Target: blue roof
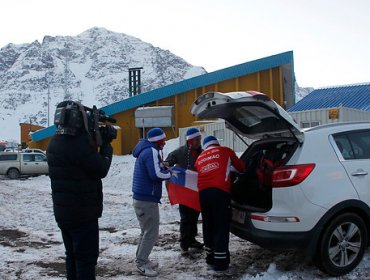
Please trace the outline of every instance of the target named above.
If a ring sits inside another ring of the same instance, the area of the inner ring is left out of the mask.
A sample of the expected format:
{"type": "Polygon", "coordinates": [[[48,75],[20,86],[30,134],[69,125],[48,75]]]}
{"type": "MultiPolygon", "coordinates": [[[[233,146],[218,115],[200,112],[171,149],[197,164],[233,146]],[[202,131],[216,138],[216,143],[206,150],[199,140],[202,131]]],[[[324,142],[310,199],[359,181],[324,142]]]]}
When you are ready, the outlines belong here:
{"type": "MultiPolygon", "coordinates": [[[[172,96],[205,86],[242,76],[277,67],[282,65],[291,64],[292,70],[292,76],[294,72],[293,51],[286,52],[256,60],[237,65],[198,76],[172,84],[140,94],[106,106],[101,108],[107,115],[112,115],[158,100],[172,96]]],[[[53,135],[56,129],[55,126],[53,126],[34,132],[31,136],[33,141],[39,141],[53,135]]],[[[293,75],[292,80],[294,82],[294,77],[293,75]]]]}
{"type": "Polygon", "coordinates": [[[56,127],[57,126],[53,125],[46,128],[36,131],[32,133],[31,132],[31,137],[33,141],[39,141],[43,139],[47,138],[51,136],[55,133],[56,129],[56,127]]]}
{"type": "Polygon", "coordinates": [[[290,108],[287,112],[294,112],[310,110],[341,107],[344,107],[362,110],[366,111],[370,111],[370,83],[368,84],[350,85],[328,88],[317,89],[313,91],[305,97],[290,108]]]}

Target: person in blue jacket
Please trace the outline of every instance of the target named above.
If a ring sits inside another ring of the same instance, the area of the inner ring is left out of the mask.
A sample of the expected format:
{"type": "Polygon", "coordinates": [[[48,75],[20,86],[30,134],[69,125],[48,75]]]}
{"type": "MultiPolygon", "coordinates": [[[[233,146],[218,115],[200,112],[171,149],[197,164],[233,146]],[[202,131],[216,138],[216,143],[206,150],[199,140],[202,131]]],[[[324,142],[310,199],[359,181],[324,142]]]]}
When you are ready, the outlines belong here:
{"type": "Polygon", "coordinates": [[[157,241],[159,232],[159,209],[158,205],[162,196],[162,181],[170,179],[171,175],[170,171],[163,166],[161,152],[165,144],[165,140],[166,136],[163,130],[159,128],[153,128],[147,132],[147,139],[140,139],[133,151],[133,155],[136,159],[134,170],[132,192],[133,190],[133,206],[141,228],[141,232],[136,253],[136,263],[138,271],[145,276],[156,276],[159,274],[154,270],[159,264],[149,261],[149,256],[156,241],[157,241]]]}

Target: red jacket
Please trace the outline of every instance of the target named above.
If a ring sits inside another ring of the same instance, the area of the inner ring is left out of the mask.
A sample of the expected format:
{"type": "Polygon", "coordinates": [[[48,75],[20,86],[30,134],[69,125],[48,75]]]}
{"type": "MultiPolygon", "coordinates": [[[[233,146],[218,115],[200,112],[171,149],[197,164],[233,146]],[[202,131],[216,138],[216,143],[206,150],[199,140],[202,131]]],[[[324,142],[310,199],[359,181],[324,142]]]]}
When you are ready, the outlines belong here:
{"type": "Polygon", "coordinates": [[[203,190],[207,188],[217,188],[222,190],[226,192],[230,192],[231,182],[230,176],[231,166],[232,166],[240,172],[243,172],[245,168],[245,163],[236,156],[235,152],[231,149],[227,147],[221,146],[212,146],[201,153],[197,159],[195,165],[195,167],[198,173],[198,187],[199,191],[203,190]]]}

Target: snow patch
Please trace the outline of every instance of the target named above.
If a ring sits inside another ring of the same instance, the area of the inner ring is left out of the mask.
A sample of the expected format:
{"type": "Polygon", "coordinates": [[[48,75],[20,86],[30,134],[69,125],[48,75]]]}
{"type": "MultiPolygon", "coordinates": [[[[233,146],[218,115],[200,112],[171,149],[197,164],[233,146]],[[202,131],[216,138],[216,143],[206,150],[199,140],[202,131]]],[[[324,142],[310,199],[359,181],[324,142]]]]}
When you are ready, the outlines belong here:
{"type": "MultiPolygon", "coordinates": [[[[35,280],[42,279],[65,279],[64,260],[64,248],[61,236],[53,215],[49,176],[42,176],[10,180],[0,176],[0,259],[0,279],[14,280],[19,279],[35,280]]],[[[151,255],[152,260],[159,262],[159,279],[222,279],[265,280],[332,279],[320,271],[301,254],[288,251],[278,252],[270,251],[231,235],[230,240],[231,264],[229,271],[223,274],[217,274],[205,264],[205,253],[194,253],[192,258],[181,257],[179,243],[179,215],[177,206],[172,207],[164,189],[160,213],[160,237],[151,255]]],[[[104,203],[103,217],[99,220],[100,228],[100,257],[98,261],[97,279],[143,279],[136,271],[134,258],[140,230],[132,205],[132,193],[131,188],[135,159],[132,155],[113,156],[112,165],[107,177],[103,179],[104,203]]],[[[370,249],[368,249],[361,264],[351,273],[338,279],[370,279],[370,249]]],[[[168,140],[164,150],[164,157],[178,146],[179,139],[168,140]]],[[[201,241],[201,222],[198,227],[201,241]]]]}

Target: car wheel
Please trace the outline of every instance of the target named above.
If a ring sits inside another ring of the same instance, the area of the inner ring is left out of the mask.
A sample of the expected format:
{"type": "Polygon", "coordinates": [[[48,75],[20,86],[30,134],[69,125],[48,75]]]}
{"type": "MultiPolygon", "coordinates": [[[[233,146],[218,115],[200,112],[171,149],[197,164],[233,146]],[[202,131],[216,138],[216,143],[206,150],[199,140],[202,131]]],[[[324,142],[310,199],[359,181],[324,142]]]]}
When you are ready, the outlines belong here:
{"type": "Polygon", "coordinates": [[[329,274],[335,276],[343,275],[354,269],[362,259],[365,250],[367,246],[367,229],[364,220],[356,214],[352,213],[346,213],[338,216],[330,222],[324,230],[319,244],[318,253],[318,262],[320,269],[329,274]]]}
{"type": "Polygon", "coordinates": [[[15,179],[19,178],[20,174],[18,170],[14,168],[13,168],[9,170],[7,174],[10,179],[15,179]]]}

